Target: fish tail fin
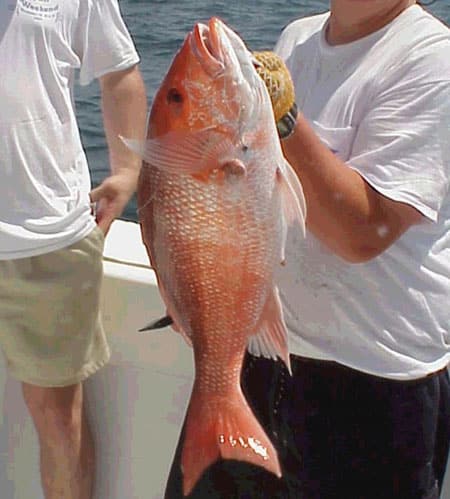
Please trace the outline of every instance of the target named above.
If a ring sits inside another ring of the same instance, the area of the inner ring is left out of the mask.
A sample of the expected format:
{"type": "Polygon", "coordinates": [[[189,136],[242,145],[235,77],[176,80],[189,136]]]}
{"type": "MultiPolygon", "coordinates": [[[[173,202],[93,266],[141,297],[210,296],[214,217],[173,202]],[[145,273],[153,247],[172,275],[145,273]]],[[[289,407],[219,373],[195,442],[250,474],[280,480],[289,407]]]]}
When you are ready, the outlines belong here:
{"type": "Polygon", "coordinates": [[[182,454],[181,463],[183,474],[183,493],[188,496],[205,470],[219,458],[243,461],[260,466],[281,478],[281,470],[276,450],[248,405],[240,388],[236,395],[223,398],[216,397],[203,403],[200,398],[193,393],[187,416],[185,438],[182,454]]]}

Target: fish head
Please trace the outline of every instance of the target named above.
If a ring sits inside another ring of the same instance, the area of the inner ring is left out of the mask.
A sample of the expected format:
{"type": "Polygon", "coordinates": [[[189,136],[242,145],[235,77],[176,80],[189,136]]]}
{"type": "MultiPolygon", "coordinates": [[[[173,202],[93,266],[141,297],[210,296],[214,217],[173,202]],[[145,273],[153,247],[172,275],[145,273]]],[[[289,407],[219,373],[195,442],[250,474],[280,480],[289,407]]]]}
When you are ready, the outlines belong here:
{"type": "Polygon", "coordinates": [[[238,132],[244,122],[247,127],[256,124],[258,118],[256,110],[260,107],[261,98],[270,101],[263,82],[254,68],[252,56],[239,36],[217,18],[212,17],[207,24],[197,23],[185,39],[154,99],[149,122],[149,138],[159,137],[173,131],[191,132],[213,128],[226,133],[230,131],[238,132]]]}

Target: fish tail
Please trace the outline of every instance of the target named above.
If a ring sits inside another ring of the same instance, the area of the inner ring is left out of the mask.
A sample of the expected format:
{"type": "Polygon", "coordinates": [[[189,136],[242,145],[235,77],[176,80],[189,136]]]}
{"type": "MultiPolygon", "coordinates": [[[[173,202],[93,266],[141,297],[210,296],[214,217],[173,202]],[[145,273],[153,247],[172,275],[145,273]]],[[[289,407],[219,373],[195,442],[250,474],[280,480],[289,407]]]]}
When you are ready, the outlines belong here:
{"type": "Polygon", "coordinates": [[[183,492],[185,496],[191,492],[205,470],[219,458],[243,461],[260,466],[280,478],[282,474],[276,450],[248,405],[240,389],[238,393],[231,397],[211,399],[204,403],[193,393],[187,416],[186,423],[185,439],[182,454],[181,463],[183,474],[183,492]]]}

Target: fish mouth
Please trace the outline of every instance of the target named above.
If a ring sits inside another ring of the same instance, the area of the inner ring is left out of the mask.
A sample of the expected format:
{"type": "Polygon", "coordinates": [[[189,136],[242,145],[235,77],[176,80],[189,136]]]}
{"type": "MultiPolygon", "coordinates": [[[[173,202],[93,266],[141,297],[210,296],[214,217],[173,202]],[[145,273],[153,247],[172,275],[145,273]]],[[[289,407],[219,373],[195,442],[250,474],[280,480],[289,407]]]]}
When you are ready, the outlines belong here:
{"type": "Polygon", "coordinates": [[[190,38],[190,42],[192,50],[205,70],[211,77],[215,78],[221,75],[225,70],[223,46],[223,37],[226,36],[222,26],[222,21],[215,17],[209,20],[208,25],[201,23],[197,23],[194,28],[190,38]]]}

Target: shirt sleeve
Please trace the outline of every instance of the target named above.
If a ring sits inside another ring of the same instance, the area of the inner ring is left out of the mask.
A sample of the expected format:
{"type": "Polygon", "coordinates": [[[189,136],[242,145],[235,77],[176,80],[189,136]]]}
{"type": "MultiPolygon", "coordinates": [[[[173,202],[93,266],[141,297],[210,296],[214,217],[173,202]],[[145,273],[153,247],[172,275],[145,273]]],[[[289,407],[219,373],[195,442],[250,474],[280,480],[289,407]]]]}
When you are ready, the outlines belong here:
{"type": "Polygon", "coordinates": [[[286,61],[286,60],[293,50],[294,44],[293,36],[291,34],[292,29],[293,31],[292,25],[288,25],[288,26],[284,28],[280,35],[280,36],[275,45],[273,51],[279,56],[286,61]]]}
{"type": "Polygon", "coordinates": [[[448,77],[449,64],[433,64],[433,56],[427,60],[417,61],[405,66],[402,72],[394,71],[385,79],[382,89],[371,99],[368,95],[369,110],[358,126],[351,153],[348,163],[363,176],[369,184],[384,195],[394,200],[410,204],[431,220],[436,221],[439,210],[449,190],[450,168],[450,81],[448,77]]]}
{"type": "Polygon", "coordinates": [[[123,70],[133,66],[139,62],[139,57],[131,37],[122,18],[117,0],[85,0],[78,20],[75,49],[80,59],[80,69],[79,80],[81,85],[87,85],[94,79],[111,72],[123,70]]]}

